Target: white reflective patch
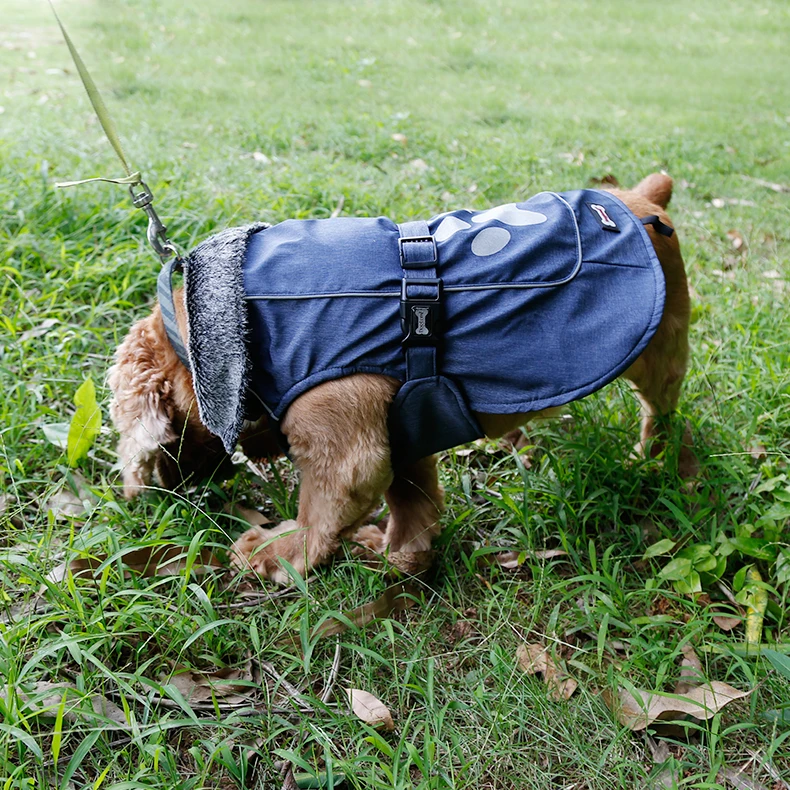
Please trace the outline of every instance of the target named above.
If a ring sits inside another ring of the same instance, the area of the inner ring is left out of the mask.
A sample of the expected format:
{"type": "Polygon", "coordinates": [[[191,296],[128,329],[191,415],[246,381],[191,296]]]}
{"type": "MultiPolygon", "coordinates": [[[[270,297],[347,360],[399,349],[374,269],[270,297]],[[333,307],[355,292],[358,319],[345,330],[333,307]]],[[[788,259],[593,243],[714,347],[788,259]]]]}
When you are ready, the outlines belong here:
{"type": "Polygon", "coordinates": [[[472,242],[471,247],[473,254],[479,257],[483,257],[493,255],[503,249],[509,242],[511,238],[510,232],[503,228],[495,227],[482,229],[477,235],[472,242]]]}
{"type": "Polygon", "coordinates": [[[480,224],[494,220],[498,220],[504,224],[517,227],[522,226],[541,224],[547,221],[547,216],[541,213],[519,208],[515,203],[502,205],[476,214],[471,218],[472,223],[480,224]]]}
{"type": "Polygon", "coordinates": [[[438,243],[445,241],[453,236],[456,232],[471,228],[470,224],[454,216],[447,216],[442,221],[434,234],[435,241],[438,243]]]}

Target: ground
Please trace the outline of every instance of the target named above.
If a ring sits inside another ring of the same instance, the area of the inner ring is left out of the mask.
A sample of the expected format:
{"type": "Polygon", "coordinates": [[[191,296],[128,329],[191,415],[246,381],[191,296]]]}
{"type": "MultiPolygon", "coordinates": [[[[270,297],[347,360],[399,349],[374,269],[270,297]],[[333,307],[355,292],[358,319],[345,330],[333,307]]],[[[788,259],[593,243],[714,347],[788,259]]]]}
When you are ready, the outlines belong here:
{"type": "Polygon", "coordinates": [[[0,775],[5,787],[281,787],[278,763],[290,762],[299,779],[358,788],[490,788],[781,787],[790,773],[788,650],[790,389],[790,325],[787,320],[790,190],[790,9],[785,2],[585,2],[479,3],[472,0],[236,3],[66,0],[55,4],[106,98],[134,167],[142,170],[173,240],[184,249],[227,224],[301,217],[384,214],[403,220],[466,205],[478,209],[534,194],[617,181],[626,186],[661,168],[676,179],[671,209],[688,267],[693,298],[692,359],[678,424],[688,421],[699,466],[690,479],[677,475],[680,430],[662,459],[628,463],[638,424],[637,403],[621,383],[568,409],[568,417],[532,428],[518,452],[492,443],[445,454],[441,465],[449,502],[432,576],[408,582],[411,606],[374,605],[381,618],[362,629],[356,612],[343,632],[333,617],[379,599],[393,579],[347,555],[277,598],[258,594],[268,588],[205,567],[210,550],[224,563],[224,550],[247,524],[224,514],[228,502],[257,506],[272,521],[292,514],[294,480],[287,463],[181,493],[156,492],[130,505],[120,499],[112,429],[104,427],[86,458],[72,468],[45,425],[69,423],[77,387],[90,375],[107,424],[106,373],[114,346],[151,304],[158,264],[145,244],[144,219],[122,187],[102,184],[57,191],[54,181],[123,174],[98,126],[46,3],[5,0],[0,25],[0,387],[0,597],[6,614],[0,627],[0,775]],[[689,646],[700,658],[704,676],[750,693],[709,718],[667,731],[651,724],[652,740],[623,726],[605,700],[620,687],[672,692],[689,646]],[[541,643],[579,686],[570,699],[557,700],[516,658],[523,643],[541,643]],[[159,544],[182,545],[187,555],[170,577],[123,569],[118,554],[159,544]],[[343,687],[373,692],[393,713],[394,730],[374,729],[350,714],[343,687]],[[778,652],[746,651],[743,617],[765,589],[768,600],[760,641],[778,652]],[[97,579],[52,570],[71,558],[93,556],[97,579]],[[235,671],[233,688],[206,692],[205,674],[235,671]],[[713,618],[730,594],[736,628],[724,631],[713,618]],[[513,551],[508,568],[491,557],[513,551]],[[654,765],[651,746],[669,746],[654,765]]]}

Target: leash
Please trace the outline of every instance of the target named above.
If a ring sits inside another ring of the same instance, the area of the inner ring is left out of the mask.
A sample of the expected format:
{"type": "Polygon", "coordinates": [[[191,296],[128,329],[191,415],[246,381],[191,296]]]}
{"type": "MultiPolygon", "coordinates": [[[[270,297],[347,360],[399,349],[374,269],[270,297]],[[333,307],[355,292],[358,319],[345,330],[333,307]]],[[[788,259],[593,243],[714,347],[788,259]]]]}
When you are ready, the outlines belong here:
{"type": "Polygon", "coordinates": [[[132,171],[125,156],[117,130],[97,87],[52,4],[52,0],[47,0],[57,22],[94,111],[107,138],[126,172],[126,176],[119,178],[96,177],[76,181],[56,183],[57,187],[62,188],[100,181],[117,184],[128,185],[133,205],[145,212],[148,218],[146,237],[160,259],[162,266],[158,277],[157,291],[163,323],[170,342],[179,359],[186,368],[191,371],[188,354],[178,328],[173,293],[172,277],[175,271],[183,270],[183,260],[177,248],[168,237],[166,227],[161,221],[153,205],[154,194],[143,180],[140,171],[132,171]]]}
{"type": "Polygon", "coordinates": [[[57,22],[94,111],[107,138],[126,172],[126,177],[116,178],[97,177],[73,181],[56,183],[57,187],[64,188],[98,181],[119,184],[128,185],[134,206],[144,211],[148,218],[147,238],[164,266],[173,255],[179,261],[181,257],[176,247],[168,238],[166,229],[153,206],[153,193],[143,180],[140,171],[132,171],[124,154],[122,145],[117,130],[98,89],[55,9],[52,0],[47,0],[57,22]]]}

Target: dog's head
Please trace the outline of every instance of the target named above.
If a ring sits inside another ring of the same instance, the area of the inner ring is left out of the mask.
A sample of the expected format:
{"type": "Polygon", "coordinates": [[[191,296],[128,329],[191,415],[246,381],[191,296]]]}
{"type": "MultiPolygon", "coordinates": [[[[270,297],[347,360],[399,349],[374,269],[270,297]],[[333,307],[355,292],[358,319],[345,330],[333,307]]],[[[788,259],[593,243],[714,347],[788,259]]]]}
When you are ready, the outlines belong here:
{"type": "MultiPolygon", "coordinates": [[[[119,433],[118,454],[122,472],[124,496],[130,500],[154,481],[168,489],[209,477],[222,478],[232,475],[233,467],[220,439],[209,431],[200,421],[191,375],[177,357],[167,337],[158,305],[150,315],[136,323],[116,351],[115,362],[108,374],[108,383],[114,395],[109,411],[119,433]]],[[[248,456],[258,459],[275,455],[280,451],[263,420],[247,426],[241,438],[242,445],[248,456]]],[[[176,298],[178,324],[182,337],[187,337],[181,298],[176,298]]]]}

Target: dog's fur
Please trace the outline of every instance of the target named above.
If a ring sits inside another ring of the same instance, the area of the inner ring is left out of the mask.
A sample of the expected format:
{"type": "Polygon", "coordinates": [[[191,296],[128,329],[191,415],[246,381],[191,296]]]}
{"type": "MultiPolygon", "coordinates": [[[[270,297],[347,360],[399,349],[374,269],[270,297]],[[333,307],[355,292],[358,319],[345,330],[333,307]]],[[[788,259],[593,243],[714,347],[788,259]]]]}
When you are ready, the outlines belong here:
{"type": "MultiPolygon", "coordinates": [[[[302,573],[332,556],[345,534],[381,553],[387,547],[393,560],[423,556],[440,530],[443,497],[434,457],[425,458],[394,473],[390,461],[387,421],[388,408],[400,382],[385,376],[359,374],[321,384],[297,398],[280,424],[301,477],[298,517],[268,530],[252,527],[233,544],[234,564],[280,582],[288,579],[277,558],[283,558],[302,573]],[[391,513],[384,532],[363,524],[383,493],[391,513]]],[[[121,438],[118,447],[125,496],[130,499],[149,484],[155,471],[161,485],[172,488],[187,478],[213,472],[228,459],[221,443],[199,421],[190,374],[178,360],[166,336],[158,305],[149,316],[136,323],[117,351],[108,381],[115,396],[110,411],[121,438]]],[[[686,277],[676,233],[669,238],[647,228],[666,280],[666,305],[658,330],[640,357],[624,373],[641,402],[642,422],[637,452],[644,453],[658,434],[657,419],[674,411],[687,366],[690,305],[686,277]]],[[[653,173],[631,191],[612,190],[639,218],[655,213],[665,224],[671,224],[665,210],[673,189],[670,177],[653,173]]],[[[242,432],[241,445],[248,457],[265,460],[280,452],[263,419],[242,432]]],[[[537,414],[497,415],[475,414],[487,437],[499,437],[515,429],[537,414]]],[[[187,336],[181,298],[175,299],[182,338],[187,336]]]]}

